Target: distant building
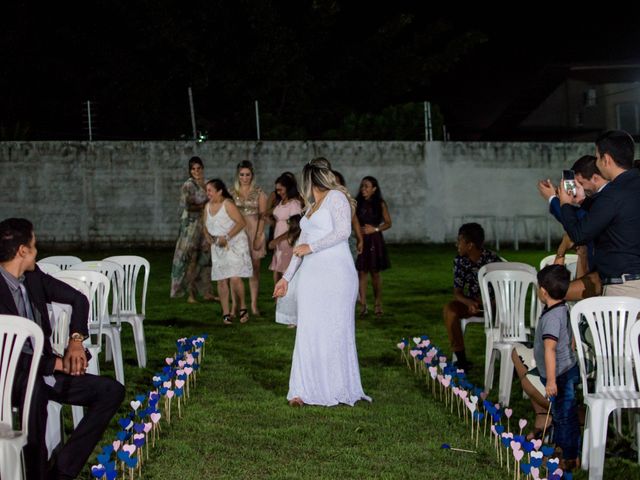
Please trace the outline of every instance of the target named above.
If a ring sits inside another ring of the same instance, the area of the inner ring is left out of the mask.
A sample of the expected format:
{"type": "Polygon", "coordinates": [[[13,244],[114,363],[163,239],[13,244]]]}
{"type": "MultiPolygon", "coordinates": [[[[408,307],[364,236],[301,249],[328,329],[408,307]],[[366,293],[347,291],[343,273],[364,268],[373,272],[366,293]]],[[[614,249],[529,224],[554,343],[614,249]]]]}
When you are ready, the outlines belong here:
{"type": "Polygon", "coordinates": [[[618,64],[558,65],[545,67],[528,85],[524,85],[519,95],[481,135],[481,140],[550,141],[592,141],[599,132],[610,129],[623,129],[635,136],[640,136],[640,63],[620,63],[618,64]]]}

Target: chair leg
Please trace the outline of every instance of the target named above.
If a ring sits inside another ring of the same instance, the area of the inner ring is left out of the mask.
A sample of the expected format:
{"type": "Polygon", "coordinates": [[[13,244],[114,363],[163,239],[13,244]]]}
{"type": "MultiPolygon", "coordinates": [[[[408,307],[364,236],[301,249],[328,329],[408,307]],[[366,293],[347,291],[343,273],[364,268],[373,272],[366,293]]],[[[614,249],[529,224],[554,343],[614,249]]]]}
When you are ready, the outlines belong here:
{"type": "Polygon", "coordinates": [[[105,330],[103,330],[103,333],[105,337],[105,362],[109,362],[113,361],[112,352],[113,347],[111,344],[111,339],[109,335],[107,334],[105,330]]]}
{"type": "Polygon", "coordinates": [[[508,406],[510,401],[511,389],[512,385],[514,365],[511,356],[506,349],[500,351],[500,372],[499,395],[499,401],[504,406],[508,406]]]}
{"type": "Polygon", "coordinates": [[[594,408],[590,413],[590,435],[589,439],[590,443],[589,478],[591,480],[601,479],[603,476],[608,422],[608,418],[611,411],[612,410],[603,404],[602,408],[594,408]]]}
{"type": "Polygon", "coordinates": [[[81,406],[75,406],[75,405],[71,407],[72,409],[72,415],[74,427],[74,430],[78,425],[82,419],[84,415],[83,407],[81,406]]]}
{"type": "Polygon", "coordinates": [[[147,359],[146,350],[146,345],[144,333],[144,326],[142,321],[138,320],[132,324],[136,349],[138,364],[140,368],[145,368],[147,359]]]}
{"type": "Polygon", "coordinates": [[[489,345],[487,345],[485,356],[485,367],[484,386],[484,390],[488,392],[492,389],[493,385],[493,381],[495,364],[495,359],[496,351],[489,345]]]}

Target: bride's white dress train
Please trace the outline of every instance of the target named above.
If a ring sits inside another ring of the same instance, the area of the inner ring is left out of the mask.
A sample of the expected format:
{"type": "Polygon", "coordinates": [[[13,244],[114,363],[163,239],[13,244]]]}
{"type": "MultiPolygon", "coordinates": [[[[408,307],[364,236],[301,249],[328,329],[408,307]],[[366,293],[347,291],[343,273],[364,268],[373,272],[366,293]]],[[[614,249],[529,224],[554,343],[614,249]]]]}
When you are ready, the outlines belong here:
{"type": "Polygon", "coordinates": [[[358,279],[347,241],[351,231],[351,209],[346,196],[339,191],[333,190],[328,192],[320,207],[310,218],[304,217],[300,223],[302,232],[298,244],[309,244],[313,252],[302,259],[294,256],[284,276],[290,282],[295,281],[295,287],[286,293],[295,296],[297,327],[287,400],[299,397],[306,404],[330,406],[342,403],[353,406],[359,400],[372,400],[364,393],[361,383],[355,339],[355,306],[358,288],[358,279]]]}

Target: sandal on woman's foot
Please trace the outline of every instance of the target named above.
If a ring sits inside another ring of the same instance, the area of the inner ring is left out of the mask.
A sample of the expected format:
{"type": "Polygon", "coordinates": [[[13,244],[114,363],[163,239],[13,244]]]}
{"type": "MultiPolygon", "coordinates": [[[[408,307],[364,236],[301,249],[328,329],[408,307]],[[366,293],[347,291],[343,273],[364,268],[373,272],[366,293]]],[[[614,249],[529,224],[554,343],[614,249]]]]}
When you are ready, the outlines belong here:
{"type": "Polygon", "coordinates": [[[300,407],[304,406],[304,404],[303,400],[299,397],[293,397],[289,402],[289,406],[294,407],[300,407]]]}
{"type": "Polygon", "coordinates": [[[359,313],[360,318],[361,317],[365,317],[368,313],[368,309],[366,304],[363,304],[359,313]]]}
{"type": "Polygon", "coordinates": [[[239,319],[240,323],[244,323],[248,322],[249,318],[248,310],[246,309],[240,309],[239,314],[239,319]]]}
{"type": "Polygon", "coordinates": [[[384,313],[381,306],[380,305],[376,305],[374,310],[375,316],[379,317],[383,316],[384,313]]]}
{"type": "Polygon", "coordinates": [[[227,314],[225,315],[223,315],[223,324],[227,325],[231,325],[233,323],[231,315],[227,314]]]}

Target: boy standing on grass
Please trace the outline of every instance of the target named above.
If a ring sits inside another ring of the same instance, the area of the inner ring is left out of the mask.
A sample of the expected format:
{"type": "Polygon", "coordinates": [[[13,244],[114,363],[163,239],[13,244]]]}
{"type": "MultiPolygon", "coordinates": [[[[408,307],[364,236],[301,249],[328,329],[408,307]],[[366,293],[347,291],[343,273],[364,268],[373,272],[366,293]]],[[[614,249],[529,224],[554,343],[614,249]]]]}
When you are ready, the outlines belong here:
{"type": "Polygon", "coordinates": [[[572,332],[570,327],[568,310],[563,299],[566,295],[570,281],[570,272],[563,265],[549,265],[541,270],[537,276],[539,288],[538,295],[545,306],[536,329],[534,343],[534,355],[542,383],[545,385],[547,397],[551,400],[551,405],[556,446],[562,448],[562,462],[560,466],[565,470],[572,470],[577,466],[580,435],[575,386],[580,379],[579,370],[572,344],[572,332]]]}

